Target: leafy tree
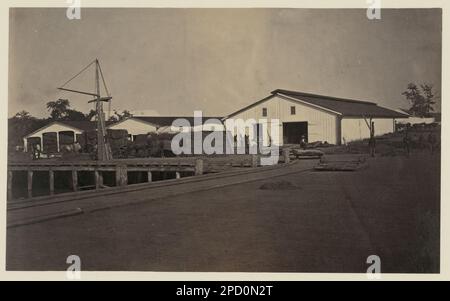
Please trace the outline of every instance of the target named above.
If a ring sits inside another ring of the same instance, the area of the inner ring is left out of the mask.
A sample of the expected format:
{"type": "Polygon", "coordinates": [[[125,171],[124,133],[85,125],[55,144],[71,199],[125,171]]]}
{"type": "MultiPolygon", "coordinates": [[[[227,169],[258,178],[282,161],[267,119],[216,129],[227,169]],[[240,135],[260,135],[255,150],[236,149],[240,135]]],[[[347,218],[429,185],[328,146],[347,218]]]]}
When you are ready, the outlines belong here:
{"type": "Polygon", "coordinates": [[[120,113],[115,110],[114,109],[114,113],[109,119],[109,121],[116,122],[121,121],[128,118],[134,116],[127,110],[123,110],[122,113],[120,113]]]}
{"type": "Polygon", "coordinates": [[[17,113],[12,117],[8,121],[8,148],[13,149],[17,146],[23,145],[22,138],[26,135],[38,129],[46,124],[46,119],[39,119],[32,116],[29,112],[25,111],[21,111],[17,113]]]}
{"type": "Polygon", "coordinates": [[[60,120],[83,121],[89,121],[95,115],[95,111],[91,110],[87,115],[79,111],[70,108],[70,104],[69,100],[65,99],[59,99],[55,101],[51,101],[46,104],[47,109],[50,113],[50,120],[60,120]]]}
{"type": "Polygon", "coordinates": [[[30,113],[24,110],[21,111],[15,114],[13,118],[15,119],[22,120],[28,120],[33,118],[35,117],[32,117],[30,113]]]}
{"type": "Polygon", "coordinates": [[[50,112],[51,119],[56,120],[60,120],[66,117],[67,116],[67,112],[70,107],[70,104],[68,99],[57,99],[59,100],[47,102],[46,107],[49,112],[50,112]]]}
{"type": "Polygon", "coordinates": [[[414,83],[408,83],[407,90],[402,93],[406,98],[410,102],[411,106],[407,111],[409,113],[413,115],[413,116],[424,117],[428,116],[430,113],[434,111],[433,105],[435,104],[435,96],[433,90],[433,86],[428,84],[421,84],[420,88],[414,83]]]}
{"type": "Polygon", "coordinates": [[[436,103],[434,99],[435,99],[435,96],[433,92],[433,85],[423,84],[421,87],[424,94],[424,100],[425,98],[424,105],[424,109],[427,115],[428,114],[434,111],[433,105],[436,103]]]}
{"type": "Polygon", "coordinates": [[[86,120],[90,120],[88,121],[92,120],[93,117],[96,116],[96,110],[92,109],[88,112],[90,113],[85,114],[86,120]]]}
{"type": "Polygon", "coordinates": [[[64,120],[78,121],[82,121],[89,120],[87,115],[79,111],[71,109],[68,109],[65,114],[64,120]]]}

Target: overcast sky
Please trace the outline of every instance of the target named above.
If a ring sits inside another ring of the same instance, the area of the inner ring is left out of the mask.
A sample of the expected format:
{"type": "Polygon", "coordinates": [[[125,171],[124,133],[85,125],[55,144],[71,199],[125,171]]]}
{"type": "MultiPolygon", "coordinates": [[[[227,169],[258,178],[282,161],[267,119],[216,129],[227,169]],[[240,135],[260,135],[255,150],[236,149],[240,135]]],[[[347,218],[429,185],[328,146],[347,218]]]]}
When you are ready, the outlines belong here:
{"type": "MultiPolygon", "coordinates": [[[[281,88],[334,96],[373,101],[392,108],[409,107],[401,93],[410,82],[433,84],[440,93],[441,81],[441,10],[381,10],[381,20],[367,20],[366,10],[246,9],[103,9],[81,8],[81,20],[67,20],[65,9],[22,8],[10,10],[9,116],[24,109],[36,117],[48,116],[44,103],[61,98],[68,98],[75,109],[86,112],[92,107],[86,103],[91,97],[60,91],[55,89],[95,58],[99,58],[109,89],[113,97],[112,107],[121,110],[153,110],[162,115],[192,115],[193,110],[201,110],[208,116],[224,116],[266,96],[274,89],[281,88]]],[[[94,91],[94,72],[91,70],[66,87],[94,91]]]]}

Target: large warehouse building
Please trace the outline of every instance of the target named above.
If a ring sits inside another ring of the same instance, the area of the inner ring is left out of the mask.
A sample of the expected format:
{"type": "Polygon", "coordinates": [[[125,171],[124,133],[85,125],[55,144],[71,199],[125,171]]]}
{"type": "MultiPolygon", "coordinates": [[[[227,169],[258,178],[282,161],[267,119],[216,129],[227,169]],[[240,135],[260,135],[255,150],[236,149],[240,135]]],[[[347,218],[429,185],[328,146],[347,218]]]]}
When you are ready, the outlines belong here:
{"type": "MultiPolygon", "coordinates": [[[[334,144],[339,144],[370,137],[369,126],[373,121],[375,136],[386,134],[394,131],[396,118],[407,118],[408,115],[379,106],[375,103],[299,92],[278,89],[271,92],[269,96],[229,115],[224,119],[240,119],[247,120],[252,119],[256,120],[265,119],[278,119],[280,124],[278,145],[299,143],[302,136],[309,142],[319,141],[334,144]]],[[[266,137],[271,136],[269,124],[266,137]]]]}

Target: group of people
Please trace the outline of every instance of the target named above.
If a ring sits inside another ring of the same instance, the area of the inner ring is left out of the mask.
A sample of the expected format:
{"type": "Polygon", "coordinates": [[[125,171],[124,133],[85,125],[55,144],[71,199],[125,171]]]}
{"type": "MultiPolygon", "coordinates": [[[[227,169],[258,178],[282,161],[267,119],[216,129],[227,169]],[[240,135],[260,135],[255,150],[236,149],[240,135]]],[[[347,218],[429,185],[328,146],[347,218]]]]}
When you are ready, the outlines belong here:
{"type": "MultiPolygon", "coordinates": [[[[60,146],[60,152],[65,153],[79,153],[83,150],[79,142],[75,142],[71,144],[65,144],[60,146]]],[[[37,144],[31,144],[31,151],[33,160],[36,160],[41,158],[42,157],[43,149],[42,151],[41,146],[38,142],[37,144]]]]}

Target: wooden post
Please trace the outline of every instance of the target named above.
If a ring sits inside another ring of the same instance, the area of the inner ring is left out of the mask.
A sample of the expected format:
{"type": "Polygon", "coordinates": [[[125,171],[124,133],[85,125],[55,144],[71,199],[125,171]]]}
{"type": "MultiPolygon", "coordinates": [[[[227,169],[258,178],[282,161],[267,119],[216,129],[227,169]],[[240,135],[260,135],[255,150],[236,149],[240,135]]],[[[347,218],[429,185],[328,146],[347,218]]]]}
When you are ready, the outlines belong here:
{"type": "Polygon", "coordinates": [[[341,116],[337,116],[336,119],[336,143],[337,145],[341,145],[342,143],[342,118],[341,116]]]}
{"type": "Polygon", "coordinates": [[[176,179],[180,179],[181,177],[180,172],[176,172],[175,175],[176,175],[176,179]]]}
{"type": "Polygon", "coordinates": [[[126,186],[128,182],[127,167],[126,165],[117,165],[116,168],[116,186],[126,186]]]}
{"type": "Polygon", "coordinates": [[[13,177],[13,173],[12,171],[8,171],[7,186],[7,194],[8,200],[12,200],[13,196],[12,189],[13,177]]]}
{"type": "Polygon", "coordinates": [[[32,196],[32,192],[33,176],[33,172],[32,170],[28,170],[27,175],[27,192],[28,198],[31,198],[32,196]]]}
{"type": "Polygon", "coordinates": [[[104,183],[103,178],[103,173],[102,171],[98,171],[99,181],[99,186],[102,187],[104,183]]]}
{"type": "Polygon", "coordinates": [[[95,169],[95,189],[97,190],[99,189],[101,184],[100,183],[100,175],[98,169],[95,169]]]}
{"type": "Polygon", "coordinates": [[[56,132],[56,136],[57,140],[56,138],[57,144],[57,151],[59,154],[60,150],[60,145],[59,132],[56,132]]]}
{"type": "Polygon", "coordinates": [[[124,165],[122,167],[122,172],[121,181],[123,186],[129,185],[128,184],[128,176],[127,167],[128,166],[124,165]]]}
{"type": "Polygon", "coordinates": [[[148,176],[147,182],[152,182],[152,173],[153,172],[149,171],[147,172],[148,176]]]}
{"type": "Polygon", "coordinates": [[[288,148],[283,148],[282,152],[283,152],[284,163],[290,163],[290,149],[288,148]]]}
{"type": "Polygon", "coordinates": [[[49,172],[49,187],[50,195],[53,195],[54,193],[54,171],[50,169],[49,172]]]}
{"type": "Polygon", "coordinates": [[[120,186],[121,185],[120,181],[121,177],[120,172],[121,174],[121,170],[119,165],[117,165],[116,168],[115,174],[116,182],[116,186],[120,186]]]}
{"type": "Polygon", "coordinates": [[[73,191],[77,191],[78,189],[78,175],[77,170],[73,169],[72,172],[72,185],[73,191]]]}
{"type": "Polygon", "coordinates": [[[203,173],[204,164],[202,163],[204,163],[202,159],[197,159],[195,163],[195,175],[202,175],[203,173]]]}

